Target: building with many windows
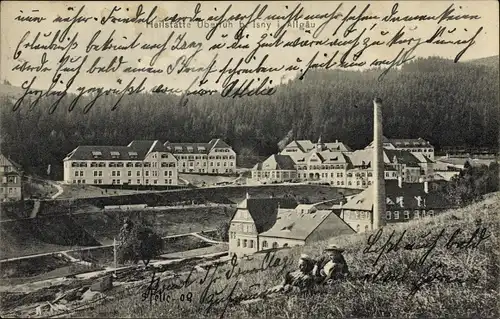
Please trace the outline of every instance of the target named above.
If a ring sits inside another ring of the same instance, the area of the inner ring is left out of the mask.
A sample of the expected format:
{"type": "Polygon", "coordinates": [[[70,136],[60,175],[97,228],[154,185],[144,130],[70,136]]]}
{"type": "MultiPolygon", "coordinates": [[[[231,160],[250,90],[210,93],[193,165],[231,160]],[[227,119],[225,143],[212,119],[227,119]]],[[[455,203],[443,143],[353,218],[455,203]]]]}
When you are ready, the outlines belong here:
{"type": "Polygon", "coordinates": [[[236,172],[236,154],[231,146],[230,146],[220,139],[213,139],[207,143],[176,143],[166,142],[164,145],[168,151],[172,153],[176,158],[178,162],[178,170],[182,173],[192,173],[225,174],[231,174],[236,172]]]}
{"type": "MultiPolygon", "coordinates": [[[[363,189],[371,185],[373,181],[371,162],[373,157],[371,144],[364,149],[353,151],[345,145],[337,141],[333,143],[322,143],[320,138],[316,144],[306,140],[292,141],[277,155],[273,155],[261,163],[256,164],[252,170],[252,180],[263,183],[292,181],[326,183],[336,187],[363,189]]],[[[434,149],[428,142],[421,139],[409,140],[395,139],[391,140],[384,138],[384,145],[383,154],[385,166],[385,180],[396,180],[400,175],[405,183],[418,183],[421,179],[430,180],[437,179],[434,170],[434,149]],[[406,143],[411,143],[406,147],[401,147],[406,143]],[[427,144],[428,148],[422,146],[427,144]]]]}
{"type": "Polygon", "coordinates": [[[6,157],[2,154],[0,154],[0,176],[1,180],[0,193],[0,201],[13,201],[22,200],[23,196],[22,191],[22,171],[21,166],[6,157]]]}
{"type": "Polygon", "coordinates": [[[177,161],[175,157],[171,154],[161,142],[157,140],[136,140],[125,146],[79,146],[67,155],[64,161],[64,182],[70,184],[109,185],[178,185],[177,161]]]}
{"type": "MultiPolygon", "coordinates": [[[[452,208],[452,204],[448,201],[440,194],[435,191],[435,186],[432,182],[416,183],[404,183],[400,177],[396,180],[385,181],[386,195],[386,215],[384,217],[387,224],[401,222],[405,222],[412,219],[418,219],[427,216],[432,216],[444,210],[452,208]]],[[[340,217],[357,232],[364,232],[373,230],[373,185],[355,195],[341,207],[341,213],[340,217]]]]}
{"type": "MultiPolygon", "coordinates": [[[[384,136],[382,137],[383,145],[384,149],[390,149],[403,151],[407,151],[415,155],[419,154],[424,156],[431,160],[434,160],[434,147],[427,141],[421,138],[415,139],[390,139],[384,136]]],[[[372,142],[365,148],[373,148],[373,142],[372,142]]]]}

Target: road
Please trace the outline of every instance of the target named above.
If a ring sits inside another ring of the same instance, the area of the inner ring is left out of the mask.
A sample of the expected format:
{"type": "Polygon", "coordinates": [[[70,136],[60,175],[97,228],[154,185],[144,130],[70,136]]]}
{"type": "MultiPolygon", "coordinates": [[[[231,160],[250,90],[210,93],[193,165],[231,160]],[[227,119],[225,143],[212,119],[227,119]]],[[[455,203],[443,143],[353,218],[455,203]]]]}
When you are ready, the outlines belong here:
{"type": "MultiPolygon", "coordinates": [[[[4,259],[0,260],[0,263],[11,261],[20,260],[39,257],[48,256],[67,255],[70,253],[90,250],[106,248],[107,247],[114,247],[111,243],[110,245],[106,245],[86,247],[70,250],[65,250],[53,252],[37,254],[18,257],[4,259]]],[[[194,236],[199,238],[209,243],[221,243],[216,241],[215,241],[203,236],[196,232],[187,233],[172,235],[162,237],[162,239],[174,238],[179,237],[190,236],[194,236]]],[[[212,229],[210,230],[204,230],[204,232],[211,232],[216,230],[212,229]]]]}
{"type": "Polygon", "coordinates": [[[61,185],[60,186],[59,182],[54,182],[50,181],[48,182],[52,184],[52,185],[58,189],[58,192],[50,197],[52,198],[50,199],[55,199],[62,194],[64,190],[63,189],[61,185]]]}

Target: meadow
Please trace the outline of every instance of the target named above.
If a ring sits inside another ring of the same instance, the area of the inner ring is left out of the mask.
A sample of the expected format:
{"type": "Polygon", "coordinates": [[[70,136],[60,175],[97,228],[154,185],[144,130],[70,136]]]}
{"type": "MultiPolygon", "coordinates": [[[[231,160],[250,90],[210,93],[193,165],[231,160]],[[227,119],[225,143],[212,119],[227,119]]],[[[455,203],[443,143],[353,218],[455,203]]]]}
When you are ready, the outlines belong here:
{"type": "Polygon", "coordinates": [[[377,317],[424,318],[444,317],[449,318],[498,318],[500,263],[499,233],[500,193],[490,195],[487,199],[464,208],[446,212],[438,216],[425,218],[397,225],[385,226],[382,230],[333,238],[335,243],[345,248],[344,254],[351,272],[350,278],[325,286],[319,286],[308,292],[299,294],[294,293],[279,295],[248,304],[240,302],[255,298],[256,294],[278,284],[286,271],[295,270],[298,257],[303,252],[317,257],[328,242],[320,242],[304,247],[298,247],[253,255],[250,260],[237,260],[209,268],[207,272],[193,272],[189,277],[186,273],[173,281],[165,281],[159,286],[144,284],[140,291],[131,291],[127,295],[75,314],[79,317],[152,317],[176,318],[301,318],[377,317]]]}

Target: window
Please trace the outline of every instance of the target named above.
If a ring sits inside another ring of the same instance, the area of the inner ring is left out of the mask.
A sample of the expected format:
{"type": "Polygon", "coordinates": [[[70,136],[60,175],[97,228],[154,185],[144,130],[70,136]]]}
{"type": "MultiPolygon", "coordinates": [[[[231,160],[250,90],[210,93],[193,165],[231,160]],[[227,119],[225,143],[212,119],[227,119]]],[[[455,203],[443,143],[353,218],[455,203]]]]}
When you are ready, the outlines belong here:
{"type": "Polygon", "coordinates": [[[286,244],[283,244],[283,247],[288,247],[288,243],[284,243],[286,244]]]}
{"type": "Polygon", "coordinates": [[[247,247],[247,239],[244,239],[243,242],[243,247],[247,247]]]}
{"type": "Polygon", "coordinates": [[[136,176],[140,176],[141,174],[140,173],[142,172],[138,171],[136,172],[136,176]]]}
{"type": "Polygon", "coordinates": [[[251,240],[249,242],[249,248],[253,248],[254,244],[254,242],[255,241],[251,240]]]}
{"type": "Polygon", "coordinates": [[[145,171],[145,176],[149,176],[149,171],[145,171]]]}
{"type": "Polygon", "coordinates": [[[433,210],[429,210],[428,212],[429,216],[432,216],[430,217],[434,216],[434,211],[433,210]]]}
{"type": "Polygon", "coordinates": [[[404,211],[404,217],[405,219],[409,219],[410,218],[409,214],[410,215],[409,211],[404,211]]]}
{"type": "Polygon", "coordinates": [[[386,214],[386,220],[390,220],[391,218],[391,211],[387,211],[386,214]]]}
{"type": "Polygon", "coordinates": [[[399,211],[394,211],[394,219],[399,219],[399,211]]]}
{"type": "Polygon", "coordinates": [[[268,246],[268,245],[267,241],[263,241],[262,244],[262,248],[267,248],[268,246]]]}
{"type": "Polygon", "coordinates": [[[237,247],[240,247],[240,239],[237,239],[237,247]]]}
{"type": "Polygon", "coordinates": [[[117,175],[115,176],[120,176],[121,174],[121,172],[119,171],[116,172],[117,175]]]}
{"type": "Polygon", "coordinates": [[[130,171],[128,171],[127,174],[127,176],[132,176],[132,172],[130,171]]]}
{"type": "Polygon", "coordinates": [[[140,184],[140,179],[137,179],[137,184],[140,184]]]}
{"type": "Polygon", "coordinates": [[[421,218],[420,217],[420,211],[419,210],[415,210],[414,214],[414,218],[417,219],[421,218]]]}
{"type": "Polygon", "coordinates": [[[75,177],[78,177],[79,176],[79,172],[77,171],[75,171],[75,177]]]}
{"type": "Polygon", "coordinates": [[[116,172],[114,171],[112,171],[112,176],[116,176],[116,172]]]}
{"type": "Polygon", "coordinates": [[[360,226],[359,223],[356,227],[356,232],[358,232],[359,234],[360,230],[360,226]]]}
{"type": "Polygon", "coordinates": [[[369,226],[367,225],[365,225],[365,232],[369,231],[369,226]]]}
{"type": "Polygon", "coordinates": [[[277,242],[273,242],[272,247],[273,248],[278,248],[279,247],[277,242]]]}

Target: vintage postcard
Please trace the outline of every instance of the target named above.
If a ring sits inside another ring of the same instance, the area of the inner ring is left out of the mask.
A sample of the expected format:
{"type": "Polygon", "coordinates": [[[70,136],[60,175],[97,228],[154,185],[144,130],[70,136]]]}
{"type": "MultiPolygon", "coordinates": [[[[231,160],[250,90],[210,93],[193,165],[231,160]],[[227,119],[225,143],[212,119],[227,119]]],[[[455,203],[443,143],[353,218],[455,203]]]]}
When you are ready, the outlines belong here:
{"type": "Polygon", "coordinates": [[[209,318],[499,318],[500,241],[499,143],[500,139],[499,54],[499,3],[495,1],[144,1],[3,1],[1,5],[0,140],[0,317],[209,318]]]}

